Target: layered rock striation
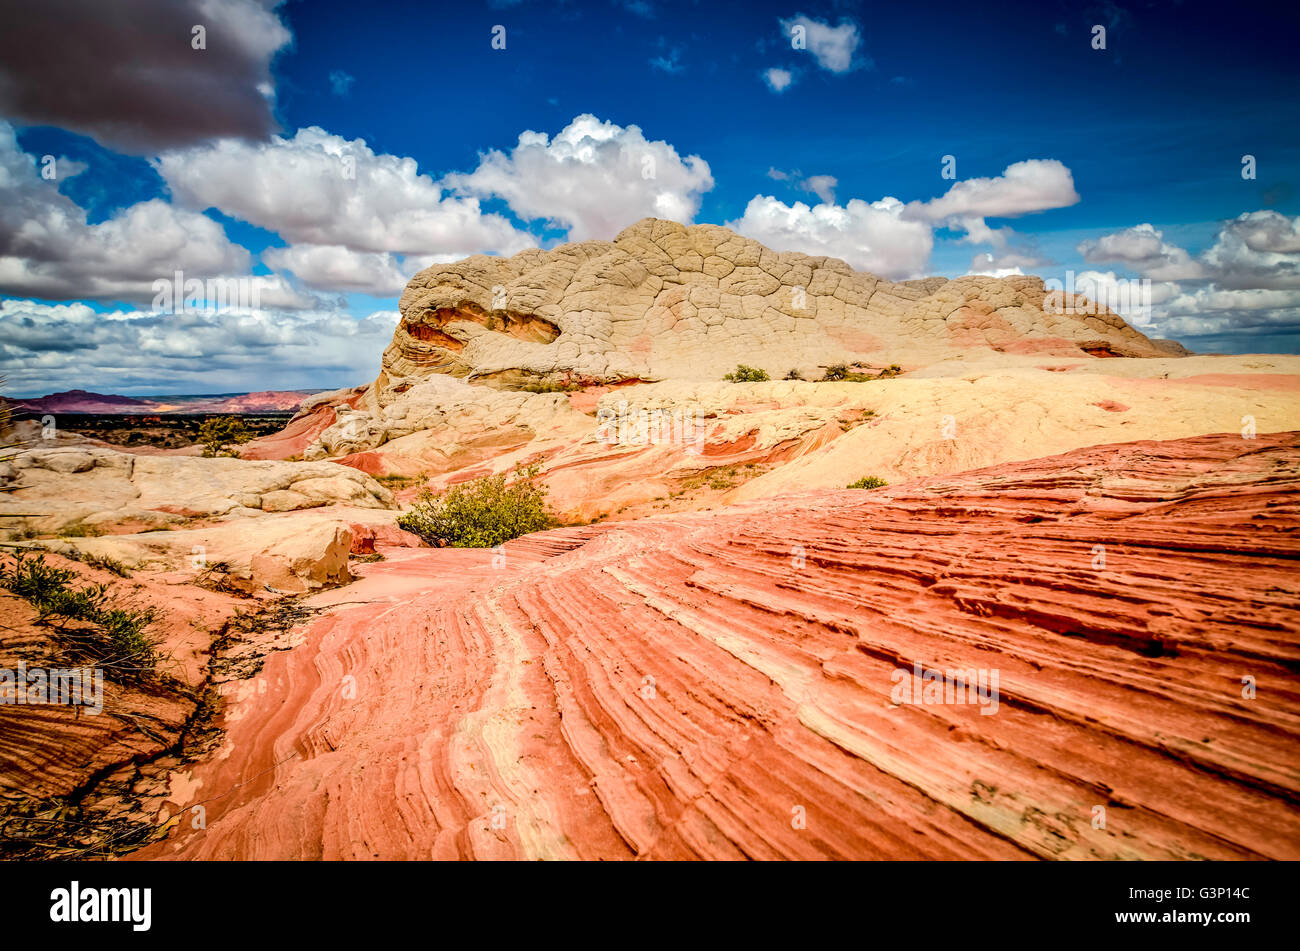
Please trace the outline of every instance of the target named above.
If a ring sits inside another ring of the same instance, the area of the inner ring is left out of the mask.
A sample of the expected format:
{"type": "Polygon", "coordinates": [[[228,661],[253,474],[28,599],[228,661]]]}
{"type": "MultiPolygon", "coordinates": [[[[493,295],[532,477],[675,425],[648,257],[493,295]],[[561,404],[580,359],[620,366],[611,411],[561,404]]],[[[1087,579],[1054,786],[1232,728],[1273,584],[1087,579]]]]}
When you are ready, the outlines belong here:
{"type": "Polygon", "coordinates": [[[1300,586],[1300,434],[1233,436],[1103,446],[878,490],[805,493],[697,513],[538,534],[506,545],[506,551],[408,550],[374,566],[347,592],[315,598],[351,602],[311,625],[294,651],[276,655],[232,703],[222,751],[178,778],[170,812],[205,803],[207,829],[180,822],[171,839],[138,855],[150,858],[792,858],[1294,859],[1300,856],[1300,586]],[[946,679],[948,691],[926,692],[927,675],[946,679]]]}

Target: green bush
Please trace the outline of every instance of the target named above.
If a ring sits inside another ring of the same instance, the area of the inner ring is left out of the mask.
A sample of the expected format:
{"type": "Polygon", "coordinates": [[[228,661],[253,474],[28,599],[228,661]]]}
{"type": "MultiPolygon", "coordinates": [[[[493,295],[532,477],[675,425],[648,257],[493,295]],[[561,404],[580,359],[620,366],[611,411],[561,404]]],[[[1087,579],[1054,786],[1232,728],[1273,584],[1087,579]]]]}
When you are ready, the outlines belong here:
{"type": "Polygon", "coordinates": [[[225,456],[238,456],[238,451],[231,446],[249,441],[253,436],[242,419],[232,416],[222,416],[208,418],[199,425],[198,440],[203,446],[202,454],[206,457],[225,456]]]}
{"type": "Polygon", "coordinates": [[[866,476],[847,486],[847,488],[854,489],[874,489],[886,486],[888,483],[883,479],[873,476],[866,476]]]}
{"type": "Polygon", "coordinates": [[[64,587],[77,576],[74,571],[61,569],[46,564],[42,555],[31,559],[19,550],[15,555],[15,563],[11,569],[0,564],[0,585],[40,609],[39,603],[64,587]]]}
{"type": "Polygon", "coordinates": [[[135,680],[141,674],[153,670],[158,656],[144,630],[157,619],[156,609],[136,610],[121,606],[111,598],[106,584],[74,588],[71,584],[77,577],[75,572],[46,564],[43,554],[31,558],[20,551],[15,554],[12,568],[0,564],[0,585],[30,603],[36,610],[40,621],[53,627],[70,640],[75,654],[105,669],[106,676],[121,681],[135,680]],[[80,622],[92,626],[90,631],[64,632],[68,622],[80,622]]]}
{"type": "Polygon", "coordinates": [[[62,527],[58,532],[59,537],[89,537],[98,536],[103,534],[103,530],[95,526],[86,525],[83,521],[78,520],[62,527]]]}
{"type": "Polygon", "coordinates": [[[72,547],[54,548],[47,546],[40,546],[62,557],[85,564],[91,567],[109,571],[123,578],[131,578],[131,570],[126,564],[110,556],[84,552],[72,547]]]}
{"type": "Polygon", "coordinates": [[[110,556],[101,556],[93,554],[85,554],[80,560],[91,567],[109,571],[123,578],[131,577],[130,569],[126,564],[110,556]]]}
{"type": "Polygon", "coordinates": [[[423,472],[414,476],[390,473],[373,477],[385,487],[393,491],[400,491],[414,485],[422,485],[428,481],[428,472],[423,472]]]}
{"type": "Polygon", "coordinates": [[[724,379],[730,382],[761,382],[770,380],[769,374],[764,370],[741,364],[733,372],[725,375],[724,379]]]}
{"type": "Polygon", "coordinates": [[[129,666],[139,670],[153,669],[156,657],[152,642],[145,634],[145,630],[156,618],[156,612],[151,608],[144,611],[137,611],[116,607],[100,609],[95,621],[108,640],[108,664],[129,666]]]}
{"type": "Polygon", "coordinates": [[[546,507],[546,489],[536,483],[537,465],[526,468],[517,467],[509,478],[503,473],[455,485],[437,497],[426,491],[410,510],[398,517],[398,525],[432,544],[480,548],[493,547],[514,538],[551,527],[555,520],[546,507]]]}
{"type": "Polygon", "coordinates": [[[902,371],[900,365],[894,364],[876,374],[851,371],[845,363],[828,366],[822,381],[869,382],[889,378],[899,375],[902,371]]]}
{"type": "Polygon", "coordinates": [[[785,375],[784,379],[788,381],[802,381],[803,378],[797,369],[792,369],[785,375]]]}
{"type": "Polygon", "coordinates": [[[577,392],[584,389],[579,382],[571,380],[566,381],[544,380],[539,382],[525,384],[520,387],[521,391],[532,393],[568,393],[577,392]]]}

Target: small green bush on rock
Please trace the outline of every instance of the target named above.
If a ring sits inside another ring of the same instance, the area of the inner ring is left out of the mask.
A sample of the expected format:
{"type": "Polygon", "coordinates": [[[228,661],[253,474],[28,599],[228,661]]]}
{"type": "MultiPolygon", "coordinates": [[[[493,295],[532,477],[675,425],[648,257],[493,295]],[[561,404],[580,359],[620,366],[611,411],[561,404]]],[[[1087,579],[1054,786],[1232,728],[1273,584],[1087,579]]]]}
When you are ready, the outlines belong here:
{"type": "Polygon", "coordinates": [[[0,564],[0,586],[26,600],[37,610],[39,622],[52,626],[66,640],[74,659],[89,660],[106,671],[104,675],[119,682],[130,682],[153,672],[158,658],[153,641],[146,633],[147,627],[159,618],[156,608],[137,610],[116,602],[105,585],[72,586],[77,577],[75,572],[47,564],[43,555],[29,556],[20,550],[14,554],[12,566],[0,564]],[[88,625],[89,629],[65,630],[70,622],[88,625]]]}
{"type": "Polygon", "coordinates": [[[539,466],[517,467],[509,478],[503,473],[459,484],[436,496],[426,490],[410,511],[398,517],[398,526],[421,537],[430,544],[480,548],[493,547],[514,538],[551,527],[556,520],[546,507],[546,489],[535,482],[539,466]]]}
{"type": "Polygon", "coordinates": [[[864,373],[851,370],[844,364],[836,364],[827,367],[822,381],[868,382],[895,377],[902,373],[901,366],[893,364],[877,373],[864,373]]]}
{"type": "Polygon", "coordinates": [[[741,364],[733,372],[725,375],[724,379],[730,382],[759,382],[768,381],[770,378],[769,374],[764,370],[741,364]]]}
{"type": "Polygon", "coordinates": [[[887,481],[875,476],[866,476],[847,486],[847,488],[854,489],[875,489],[888,485],[887,481]]]}

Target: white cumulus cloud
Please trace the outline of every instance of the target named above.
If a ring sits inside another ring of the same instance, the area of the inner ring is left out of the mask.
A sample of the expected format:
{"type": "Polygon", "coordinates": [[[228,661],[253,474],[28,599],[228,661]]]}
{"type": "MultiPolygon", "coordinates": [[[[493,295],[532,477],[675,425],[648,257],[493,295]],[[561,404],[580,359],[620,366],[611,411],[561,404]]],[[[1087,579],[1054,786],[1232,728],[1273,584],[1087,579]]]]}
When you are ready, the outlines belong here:
{"type": "Polygon", "coordinates": [[[340,245],[291,245],[284,248],[269,249],[262,254],[263,261],[270,267],[291,272],[308,287],[325,291],[361,292],[379,296],[398,296],[414,272],[408,274],[406,266],[399,263],[395,256],[386,252],[356,252],[340,245]]]}
{"type": "Polygon", "coordinates": [[[1234,340],[1256,336],[1300,334],[1300,216],[1289,217],[1268,209],[1246,213],[1221,224],[1212,246],[1198,256],[1165,241],[1163,233],[1148,222],[1082,242],[1077,248],[1087,261],[1111,261],[1122,265],[1151,283],[1153,300],[1149,318],[1137,323],[1148,333],[1177,338],[1207,337],[1234,340]]]}
{"type": "Polygon", "coordinates": [[[905,204],[890,196],[872,203],[854,198],[842,206],[835,203],[836,178],[828,175],[804,176],[801,172],[769,168],[767,176],[818,195],[822,203],[812,206],[798,202],[790,206],[771,196],[757,196],[750,201],[741,218],[727,225],[778,250],[796,250],[839,257],[853,266],[894,280],[920,276],[928,264],[936,227],[945,226],[965,232],[963,242],[993,244],[995,251],[974,257],[970,273],[1006,275],[1019,273],[1045,263],[1033,250],[1011,247],[1012,229],[988,227],[984,217],[1013,217],[1078,202],[1070,170],[1057,160],[1027,160],[1010,165],[1001,176],[957,181],[939,198],[905,204]]]}
{"type": "Polygon", "coordinates": [[[935,222],[992,217],[1014,217],[1072,205],[1079,201],[1070,169],[1058,160],[1031,159],[1010,164],[1000,176],[960,180],[954,183],[943,196],[927,201],[910,203],[908,207],[908,215],[935,222]]]}
{"type": "Polygon", "coordinates": [[[972,259],[968,273],[999,277],[1024,274],[1027,269],[1031,270],[1040,267],[1046,262],[1038,255],[1022,251],[1008,249],[995,252],[985,252],[975,255],[972,259]]]}
{"type": "Polygon", "coordinates": [[[1109,262],[1122,264],[1152,279],[1165,280],[1183,280],[1198,279],[1206,275],[1202,264],[1194,260],[1187,251],[1163,241],[1163,232],[1147,222],[1136,226],[1079,243],[1077,250],[1086,262],[1093,263],[1109,262]]]}
{"type": "Polygon", "coordinates": [[[748,204],[741,218],[727,224],[731,229],[780,251],[788,250],[840,258],[856,269],[868,271],[893,279],[901,279],[917,275],[925,266],[933,246],[933,232],[926,223],[904,219],[902,202],[890,197],[871,203],[853,198],[843,206],[823,203],[811,207],[803,202],[788,205],[771,196],[755,196],[748,204]]]}
{"type": "Polygon", "coordinates": [[[854,55],[861,42],[861,35],[856,24],[844,18],[835,28],[824,21],[817,20],[801,15],[779,21],[785,33],[792,41],[802,32],[803,40],[807,50],[813,56],[820,67],[834,73],[844,73],[854,68],[854,55]]]}
{"type": "Polygon", "coordinates": [[[765,70],[762,75],[765,82],[771,90],[777,93],[781,93],[793,83],[794,77],[792,71],[776,67],[765,70]]]}
{"type": "Polygon", "coordinates": [[[1222,224],[1211,247],[1197,258],[1184,249],[1164,241],[1162,232],[1148,222],[1080,242],[1078,250],[1089,263],[1107,261],[1121,264],[1143,276],[1159,280],[1208,281],[1227,289],[1283,289],[1300,288],[1300,216],[1290,218],[1269,209],[1244,214],[1222,224]]]}
{"type": "Polygon", "coordinates": [[[503,198],[521,219],[546,221],[566,228],[570,240],[610,239],[627,226],[649,215],[691,224],[699,208],[702,194],[714,186],[708,163],[695,154],[682,158],[673,146],[663,140],[647,140],[638,126],[623,127],[588,114],[576,117],[553,138],[542,132],[524,131],[510,153],[493,150],[484,155],[473,173],[446,175],[444,183],[465,195],[503,198]]]}
{"type": "Polygon", "coordinates": [[[89,224],[85,210],[57,190],[56,183],[41,178],[34,157],[19,149],[12,126],[0,120],[0,293],[57,299],[125,300],[140,303],[153,297],[152,282],[171,277],[177,269],[194,278],[246,274],[251,263],[248,251],[230,241],[219,223],[197,212],[178,209],[157,198],[120,209],[104,222],[89,224]]]}
{"type": "Polygon", "coordinates": [[[301,128],[292,138],[274,137],[266,144],[227,139],[207,145],[162,153],[154,163],[179,205],[197,209],[214,207],[228,215],[276,232],[291,243],[345,246],[353,251],[467,255],[489,252],[513,254],[537,243],[500,215],[483,213],[476,198],[449,196],[430,176],[420,174],[415,159],[374,152],[363,139],[347,140],[317,127],[301,128]]]}
{"type": "Polygon", "coordinates": [[[1241,215],[1222,227],[1213,246],[1204,253],[1203,260],[1221,286],[1238,289],[1300,289],[1300,216],[1289,218],[1277,212],[1262,210],[1241,215]]]}

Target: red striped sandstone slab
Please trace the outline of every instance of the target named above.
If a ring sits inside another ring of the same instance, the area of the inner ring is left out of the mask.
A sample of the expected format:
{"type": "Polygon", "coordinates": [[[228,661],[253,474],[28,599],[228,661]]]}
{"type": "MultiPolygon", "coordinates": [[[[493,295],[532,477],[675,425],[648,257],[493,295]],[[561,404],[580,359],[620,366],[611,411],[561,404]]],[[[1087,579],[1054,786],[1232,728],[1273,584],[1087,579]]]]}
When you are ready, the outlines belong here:
{"type": "Polygon", "coordinates": [[[179,780],[208,811],[206,831],[181,821],[172,838],[137,856],[200,858],[1300,858],[1300,583],[1300,434],[1108,445],[870,492],[826,491],[751,502],[726,509],[539,534],[494,551],[394,550],[352,587],[316,597],[339,605],[230,700],[226,747],[179,780]],[[894,670],[928,668],[998,671],[998,704],[896,704],[894,670]]]}

